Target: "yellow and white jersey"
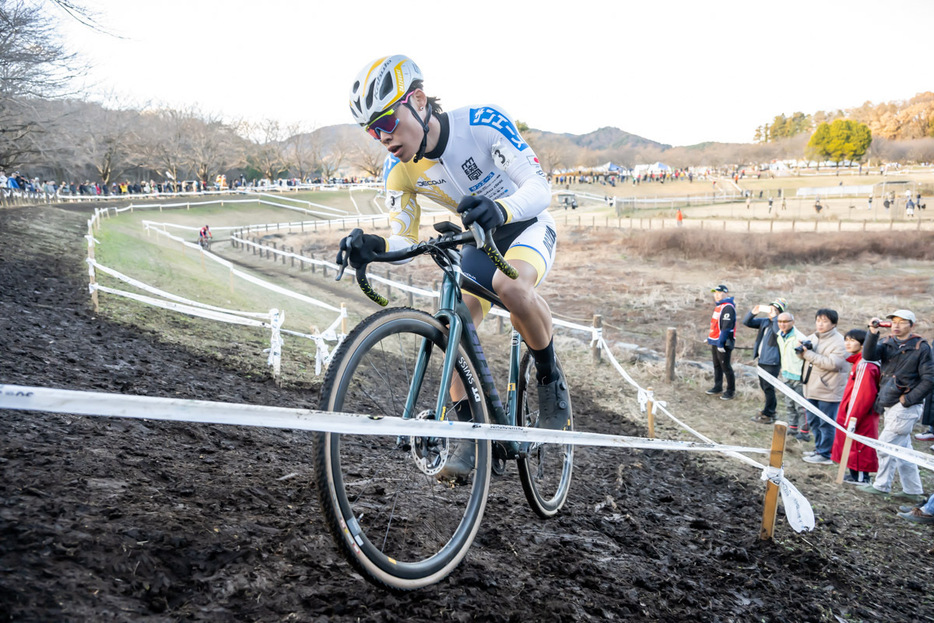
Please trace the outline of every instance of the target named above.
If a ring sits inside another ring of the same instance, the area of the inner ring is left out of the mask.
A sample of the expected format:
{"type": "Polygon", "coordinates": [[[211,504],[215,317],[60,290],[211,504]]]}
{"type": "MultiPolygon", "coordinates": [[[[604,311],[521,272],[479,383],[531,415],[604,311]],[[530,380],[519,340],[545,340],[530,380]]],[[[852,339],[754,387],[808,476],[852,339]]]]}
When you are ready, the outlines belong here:
{"type": "Polygon", "coordinates": [[[418,162],[403,163],[391,155],[387,157],[384,168],[386,206],[390,214],[391,232],[387,250],[397,250],[417,242],[420,217],[419,194],[427,197],[455,212],[461,198],[470,195],[481,195],[496,201],[505,208],[508,223],[534,219],[547,208],[551,200],[551,189],[537,157],[506,114],[491,105],[472,108],[461,108],[448,113],[438,113],[442,129],[437,147],[418,162]]]}

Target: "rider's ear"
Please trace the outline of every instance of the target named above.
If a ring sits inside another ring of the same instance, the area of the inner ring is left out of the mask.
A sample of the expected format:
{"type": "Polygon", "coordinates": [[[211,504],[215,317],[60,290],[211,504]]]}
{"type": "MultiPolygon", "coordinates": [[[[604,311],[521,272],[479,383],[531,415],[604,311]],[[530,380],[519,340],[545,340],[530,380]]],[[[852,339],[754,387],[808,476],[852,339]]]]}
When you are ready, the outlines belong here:
{"type": "Polygon", "coordinates": [[[415,108],[420,110],[424,108],[427,104],[428,98],[424,91],[420,88],[417,88],[412,91],[411,100],[415,108]]]}

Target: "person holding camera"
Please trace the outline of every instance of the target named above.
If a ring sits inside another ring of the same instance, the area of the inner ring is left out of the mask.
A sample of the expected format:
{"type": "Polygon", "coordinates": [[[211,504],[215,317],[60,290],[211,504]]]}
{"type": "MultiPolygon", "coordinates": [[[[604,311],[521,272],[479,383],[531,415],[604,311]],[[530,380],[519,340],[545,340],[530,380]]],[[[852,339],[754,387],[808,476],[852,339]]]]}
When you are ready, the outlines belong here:
{"type": "Polygon", "coordinates": [[[731,354],[735,346],[735,331],[736,313],[734,300],[729,295],[729,291],[726,285],[721,284],[711,290],[716,306],[711,318],[707,342],[711,347],[714,371],[714,386],[705,392],[708,396],[720,394],[720,400],[733,400],[735,393],[735,377],[731,362],[731,354]],[[727,384],[726,391],[722,391],[724,376],[727,384]]]}
{"type": "Polygon", "coordinates": [[[831,455],[835,431],[833,426],[846,384],[850,366],[843,336],[836,330],[839,315],[834,309],[823,308],[816,311],[815,318],[815,332],[807,337],[795,350],[799,358],[804,360],[803,380],[805,387],[805,398],[826,416],[828,420],[819,417],[812,413],[808,413],[808,422],[815,439],[815,451],[806,453],[804,460],[809,463],[820,464],[832,464],[831,455]]]}
{"type": "MultiPolygon", "coordinates": [[[[780,331],[777,319],[780,314],[785,311],[787,304],[784,299],[779,298],[768,305],[757,305],[747,312],[743,320],[743,325],[758,330],[754,346],[754,356],[758,361],[758,366],[774,377],[778,377],[781,370],[781,355],[777,339],[780,331]],[[755,318],[758,313],[766,313],[768,318],[755,318]]],[[[776,416],[777,401],[774,387],[765,378],[759,377],[759,383],[765,397],[765,403],[763,409],[752,420],[759,423],[770,424],[774,423],[776,416]]]]}
{"type": "MultiPolygon", "coordinates": [[[[917,317],[910,310],[900,309],[886,316],[891,320],[890,336],[879,340],[879,328],[888,324],[877,318],[870,319],[869,333],[863,346],[863,359],[881,361],[881,377],[874,409],[883,416],[883,428],[879,436],[880,441],[911,449],[911,431],[921,416],[924,400],[934,387],[934,366],[930,345],[920,336],[911,332],[917,317]]],[[[879,467],[874,483],[860,488],[864,492],[881,495],[890,494],[897,470],[902,488],[901,497],[917,502],[923,502],[925,498],[917,465],[880,451],[879,467]]]]}

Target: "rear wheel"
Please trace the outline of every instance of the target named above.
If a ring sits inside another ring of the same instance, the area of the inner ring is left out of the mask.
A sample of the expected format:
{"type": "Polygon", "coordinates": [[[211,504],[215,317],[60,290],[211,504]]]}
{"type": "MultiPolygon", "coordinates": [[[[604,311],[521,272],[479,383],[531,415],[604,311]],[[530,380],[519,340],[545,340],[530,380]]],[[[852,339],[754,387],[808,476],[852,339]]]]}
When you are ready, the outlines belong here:
{"type": "MultiPolygon", "coordinates": [[[[318,432],[315,436],[315,468],[319,497],[331,532],[346,558],[370,581],[396,589],[413,589],[440,581],[460,563],[475,537],[485,507],[491,467],[491,442],[437,437],[367,436],[318,432]],[[455,454],[466,459],[466,473],[462,470],[457,477],[446,475],[445,467],[455,454]]],[[[410,417],[441,420],[435,411],[447,338],[446,328],[429,314],[409,309],[391,309],[375,314],[361,323],[342,344],[329,367],[320,399],[321,410],[401,417],[410,391],[418,394],[410,417]]],[[[457,405],[458,419],[486,423],[488,414],[477,383],[478,375],[460,346],[455,373],[467,389],[468,398],[457,405]]],[[[454,418],[454,404],[448,399],[444,419],[454,418]]]]}
{"type": "MultiPolygon", "coordinates": [[[[550,518],[557,514],[566,501],[572,479],[574,446],[570,444],[555,444],[533,443],[518,461],[518,469],[522,486],[527,500],[535,513],[543,518],[550,518]]],[[[518,407],[517,422],[522,426],[533,427],[537,425],[539,413],[535,364],[530,354],[526,353],[520,365],[517,393],[518,407]]],[[[573,429],[573,406],[571,412],[569,431],[573,429]]]]}

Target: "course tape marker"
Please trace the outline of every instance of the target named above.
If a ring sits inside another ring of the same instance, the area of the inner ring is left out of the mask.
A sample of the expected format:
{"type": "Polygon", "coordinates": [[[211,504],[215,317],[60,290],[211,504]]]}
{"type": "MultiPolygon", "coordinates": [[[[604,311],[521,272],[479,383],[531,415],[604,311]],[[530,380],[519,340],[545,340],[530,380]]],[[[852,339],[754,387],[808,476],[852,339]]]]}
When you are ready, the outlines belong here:
{"type": "Polygon", "coordinates": [[[769,449],[673,441],[575,431],[558,431],[489,424],[473,424],[468,422],[409,419],[244,404],[79,391],[14,385],[0,385],[0,408],[7,409],[111,417],[262,427],[348,434],[377,435],[430,436],[612,447],[692,451],[737,452],[767,454],[769,449]]]}
{"type": "Polygon", "coordinates": [[[861,435],[849,432],[814,406],[814,405],[789,388],[781,381],[757,365],[756,369],[759,376],[767,381],[784,394],[811,413],[834,426],[834,428],[855,440],[882,452],[886,453],[934,472],[934,456],[903,447],[894,445],[861,435]]]}

